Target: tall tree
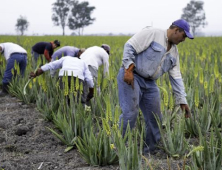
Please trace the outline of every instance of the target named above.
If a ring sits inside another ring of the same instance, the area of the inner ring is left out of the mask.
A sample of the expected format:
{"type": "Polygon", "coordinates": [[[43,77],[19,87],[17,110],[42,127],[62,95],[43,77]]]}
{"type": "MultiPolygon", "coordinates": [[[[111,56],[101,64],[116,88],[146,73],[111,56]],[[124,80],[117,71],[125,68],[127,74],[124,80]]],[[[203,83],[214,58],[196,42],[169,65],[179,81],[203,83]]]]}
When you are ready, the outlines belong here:
{"type": "Polygon", "coordinates": [[[196,29],[201,26],[204,27],[207,25],[206,19],[205,12],[203,8],[204,3],[203,1],[199,1],[191,0],[183,10],[183,14],[181,15],[181,19],[182,18],[189,22],[193,35],[195,36],[196,32],[196,29]]]}
{"type": "Polygon", "coordinates": [[[21,35],[24,35],[24,32],[28,29],[29,23],[25,17],[21,16],[17,19],[17,22],[15,26],[17,31],[21,33],[21,35]]]}
{"type": "Polygon", "coordinates": [[[95,22],[95,18],[91,18],[91,14],[95,8],[96,7],[90,6],[89,7],[89,3],[86,1],[80,3],[77,1],[75,1],[73,7],[71,11],[72,15],[70,15],[68,21],[68,25],[71,30],[77,30],[78,28],[78,33],[79,35],[83,34],[84,27],[85,27],[93,23],[94,20],[95,22]]]}
{"type": "Polygon", "coordinates": [[[57,0],[56,2],[52,4],[53,6],[52,8],[53,12],[52,16],[52,20],[56,26],[61,26],[63,31],[63,35],[65,35],[65,27],[67,24],[67,20],[71,7],[71,6],[73,3],[73,1],[71,0],[57,0]]]}

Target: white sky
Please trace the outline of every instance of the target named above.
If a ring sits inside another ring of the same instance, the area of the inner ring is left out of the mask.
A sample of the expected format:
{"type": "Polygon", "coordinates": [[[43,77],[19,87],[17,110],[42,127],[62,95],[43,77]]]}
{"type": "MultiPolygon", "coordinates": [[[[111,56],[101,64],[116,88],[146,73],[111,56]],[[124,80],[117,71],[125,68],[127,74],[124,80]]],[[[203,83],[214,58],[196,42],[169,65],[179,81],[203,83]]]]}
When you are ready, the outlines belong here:
{"type": "MultiPolygon", "coordinates": [[[[182,10],[191,0],[88,0],[89,4],[96,7],[92,15],[97,20],[92,24],[84,29],[84,34],[97,34],[102,33],[106,34],[110,33],[119,34],[117,33],[132,34],[151,24],[153,27],[167,29],[172,22],[180,18],[182,13],[182,10]]],[[[15,26],[16,22],[20,15],[25,16],[30,24],[28,29],[25,33],[26,35],[39,34],[37,35],[52,34],[62,34],[62,30],[61,27],[54,26],[51,19],[52,13],[52,4],[57,0],[0,0],[0,34],[16,34],[15,26]]],[[[205,28],[201,28],[201,32],[205,33],[205,35],[222,35],[222,0],[204,0],[204,8],[208,24],[205,28]]],[[[66,27],[65,31],[66,35],[70,35],[73,31],[66,27]]],[[[81,2],[84,0],[78,0],[81,2]]]]}

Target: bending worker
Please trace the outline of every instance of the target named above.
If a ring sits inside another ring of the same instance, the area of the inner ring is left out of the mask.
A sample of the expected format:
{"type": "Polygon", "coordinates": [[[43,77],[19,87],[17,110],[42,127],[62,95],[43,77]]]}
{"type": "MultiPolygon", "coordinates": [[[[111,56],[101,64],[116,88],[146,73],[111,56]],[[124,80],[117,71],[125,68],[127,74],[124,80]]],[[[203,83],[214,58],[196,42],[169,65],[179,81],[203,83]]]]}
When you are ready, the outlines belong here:
{"type": "Polygon", "coordinates": [[[150,27],[146,27],[129,39],[126,43],[124,47],[122,66],[119,71],[117,78],[119,95],[119,100],[122,113],[120,116],[120,123],[123,123],[123,134],[124,136],[128,122],[131,128],[133,128],[137,119],[136,119],[139,112],[139,108],[141,109],[145,120],[146,128],[146,135],[144,152],[154,154],[156,149],[157,144],[160,140],[160,133],[157,122],[154,115],[155,115],[161,119],[162,117],[160,107],[160,95],[159,90],[155,82],[162,75],[167,72],[169,73],[169,77],[175,98],[176,105],[180,105],[181,109],[185,112],[185,117],[190,117],[190,111],[187,103],[185,89],[180,70],[179,56],[177,46],[181,42],[185,41],[186,37],[193,40],[193,36],[190,33],[190,26],[185,20],[179,19],[172,23],[168,30],[163,30],[150,27]]]}
{"type": "Polygon", "coordinates": [[[81,86],[84,83],[82,82],[86,82],[89,88],[89,92],[86,99],[88,102],[92,97],[93,99],[94,88],[94,84],[92,76],[85,62],[76,57],[66,56],[67,57],[62,57],[61,59],[48,63],[42,66],[36,72],[36,73],[31,72],[30,75],[30,77],[35,77],[40,75],[44,73],[45,71],[50,70],[55,70],[61,68],[59,72],[60,82],[60,87],[63,88],[63,86],[62,77],[67,74],[68,75],[68,79],[69,87],[70,87],[72,75],[74,78],[74,82],[75,84],[77,77],[79,80],[81,86]]]}
{"type": "MultiPolygon", "coordinates": [[[[0,53],[3,54],[7,62],[6,67],[2,81],[2,90],[0,94],[0,96],[4,96],[7,95],[8,91],[8,86],[11,81],[13,76],[12,71],[12,69],[16,69],[14,68],[15,60],[19,66],[20,72],[23,77],[26,68],[27,62],[27,52],[25,49],[18,45],[13,43],[8,42],[6,43],[1,43],[0,46],[0,53]]],[[[16,74],[13,75],[16,76],[16,74]]]]}
{"type": "MultiPolygon", "coordinates": [[[[54,52],[52,56],[52,60],[50,61],[56,61],[54,60],[59,59],[64,56],[69,56],[76,57],[80,58],[80,55],[86,50],[82,48],[83,49],[76,48],[78,47],[70,46],[65,46],[61,48],[54,52]]],[[[50,72],[51,76],[54,76],[55,74],[55,70],[51,70],[50,72]]]]}
{"type": "MultiPolygon", "coordinates": [[[[109,62],[110,46],[106,44],[102,44],[102,46],[101,47],[95,46],[88,48],[85,51],[81,56],[81,60],[85,61],[92,75],[95,82],[97,81],[98,73],[99,66],[103,65],[104,67],[104,75],[110,74],[109,73],[109,62]]],[[[83,95],[83,99],[86,99],[88,86],[87,85],[85,82],[84,85],[83,90],[84,88],[83,95]]]]}
{"type": "Polygon", "coordinates": [[[32,48],[32,55],[33,57],[35,62],[37,62],[39,56],[41,56],[41,62],[43,65],[43,60],[42,55],[44,55],[47,61],[50,62],[51,62],[51,57],[54,51],[54,49],[60,46],[60,42],[57,40],[50,42],[40,42],[35,44],[32,48]]]}

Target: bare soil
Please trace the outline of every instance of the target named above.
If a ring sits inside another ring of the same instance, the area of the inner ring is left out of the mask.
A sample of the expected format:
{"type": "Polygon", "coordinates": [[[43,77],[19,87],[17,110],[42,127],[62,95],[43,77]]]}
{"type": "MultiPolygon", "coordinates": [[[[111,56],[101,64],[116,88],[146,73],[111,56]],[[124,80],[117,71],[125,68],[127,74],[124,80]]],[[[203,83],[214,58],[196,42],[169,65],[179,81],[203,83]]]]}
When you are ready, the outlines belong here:
{"type": "MultiPolygon", "coordinates": [[[[0,98],[0,170],[46,170],[100,170],[115,170],[119,169],[118,165],[109,166],[103,167],[93,167],[87,164],[82,158],[76,148],[66,153],[64,151],[66,147],[45,127],[54,127],[54,125],[50,122],[45,121],[37,110],[34,104],[30,104],[28,105],[24,104],[16,98],[8,95],[0,98]]],[[[151,157],[153,168],[156,169],[168,169],[167,160],[167,155],[163,152],[151,157]]],[[[181,165],[183,160],[171,160],[171,169],[176,169],[177,165],[181,165]]]]}
{"type": "Polygon", "coordinates": [[[81,157],[76,148],[67,153],[63,153],[66,147],[45,127],[53,127],[53,124],[51,122],[47,122],[42,118],[40,113],[36,109],[35,104],[25,105],[16,98],[9,95],[5,97],[1,97],[0,100],[0,169],[9,170],[53,170],[57,169],[62,170],[94,170],[101,169],[105,170],[112,169],[116,169],[118,168],[113,166],[101,167],[90,167],[81,157]]]}

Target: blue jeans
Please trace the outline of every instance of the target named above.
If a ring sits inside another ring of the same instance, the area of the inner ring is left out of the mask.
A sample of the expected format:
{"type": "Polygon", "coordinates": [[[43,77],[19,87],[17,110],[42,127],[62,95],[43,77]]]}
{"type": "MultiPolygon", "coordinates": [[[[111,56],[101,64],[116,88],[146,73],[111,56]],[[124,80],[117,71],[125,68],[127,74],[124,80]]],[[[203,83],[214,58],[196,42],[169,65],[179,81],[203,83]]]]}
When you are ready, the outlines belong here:
{"type": "Polygon", "coordinates": [[[40,66],[44,65],[43,64],[43,55],[36,52],[32,50],[31,54],[32,52],[32,67],[35,69],[37,65],[38,58],[40,57],[41,61],[41,65],[40,66]]]}
{"type": "Polygon", "coordinates": [[[132,86],[127,84],[124,80],[124,68],[120,68],[117,78],[119,95],[119,99],[120,105],[122,112],[119,119],[120,121],[120,126],[123,120],[123,136],[125,133],[127,128],[128,122],[130,126],[132,129],[135,125],[139,111],[139,107],[140,108],[143,114],[145,120],[146,128],[146,136],[145,143],[148,147],[150,151],[151,151],[155,150],[156,146],[160,139],[160,133],[157,122],[155,118],[154,114],[160,118],[161,119],[163,118],[162,117],[160,109],[160,98],[159,89],[156,84],[154,80],[148,80],[143,78],[136,74],[134,74],[134,89],[132,89],[132,86]]]}
{"type": "Polygon", "coordinates": [[[10,56],[10,57],[7,61],[6,69],[4,73],[4,77],[3,78],[2,83],[7,83],[11,82],[12,77],[13,75],[11,71],[13,68],[14,70],[14,65],[15,61],[19,64],[20,72],[23,77],[26,68],[27,62],[27,54],[17,53],[15,53],[10,56]]]}
{"type": "Polygon", "coordinates": [[[33,57],[36,62],[37,62],[39,56],[41,56],[41,54],[36,53],[38,52],[33,51],[31,52],[33,57]]]}

